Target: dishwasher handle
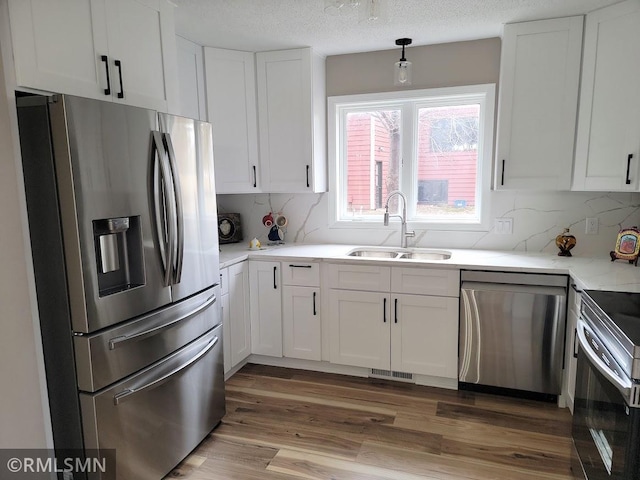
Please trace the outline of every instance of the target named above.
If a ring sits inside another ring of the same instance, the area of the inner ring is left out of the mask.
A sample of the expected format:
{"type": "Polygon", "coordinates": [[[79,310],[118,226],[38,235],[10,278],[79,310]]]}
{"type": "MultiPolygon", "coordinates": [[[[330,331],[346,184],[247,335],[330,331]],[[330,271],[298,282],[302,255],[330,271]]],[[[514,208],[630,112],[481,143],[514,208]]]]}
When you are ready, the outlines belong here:
{"type": "Polygon", "coordinates": [[[516,285],[482,282],[463,282],[461,288],[462,290],[471,291],[487,291],[521,293],[548,295],[566,297],[566,288],[554,286],[526,285],[514,284],[516,285]]]}

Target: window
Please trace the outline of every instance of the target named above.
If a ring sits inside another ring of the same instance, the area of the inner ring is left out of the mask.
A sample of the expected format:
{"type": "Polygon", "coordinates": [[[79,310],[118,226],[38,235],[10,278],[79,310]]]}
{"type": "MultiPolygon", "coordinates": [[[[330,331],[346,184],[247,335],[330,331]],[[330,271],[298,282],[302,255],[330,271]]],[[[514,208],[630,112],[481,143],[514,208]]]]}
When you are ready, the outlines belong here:
{"type": "MultiPolygon", "coordinates": [[[[331,226],[371,225],[381,221],[388,195],[395,190],[401,190],[408,199],[407,212],[409,222],[425,223],[425,228],[457,229],[486,229],[487,198],[490,186],[490,169],[493,133],[494,85],[473,86],[346,96],[329,98],[329,146],[330,172],[333,188],[330,194],[331,226]]],[[[398,197],[394,196],[389,204],[390,213],[399,213],[402,207],[398,197]]]]}

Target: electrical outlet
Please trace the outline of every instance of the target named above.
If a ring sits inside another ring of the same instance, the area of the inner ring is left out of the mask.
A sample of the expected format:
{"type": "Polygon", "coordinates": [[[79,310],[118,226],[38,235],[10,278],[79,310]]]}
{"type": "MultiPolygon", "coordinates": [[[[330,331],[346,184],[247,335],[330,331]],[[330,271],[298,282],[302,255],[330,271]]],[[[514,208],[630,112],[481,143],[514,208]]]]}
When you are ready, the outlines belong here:
{"type": "Polygon", "coordinates": [[[509,217],[503,217],[501,218],[494,218],[494,233],[499,234],[513,234],[513,218],[509,217]]]}
{"type": "Polygon", "coordinates": [[[585,234],[592,235],[594,235],[598,233],[598,228],[599,226],[598,221],[598,217],[588,217],[587,219],[586,217],[585,234]]]}

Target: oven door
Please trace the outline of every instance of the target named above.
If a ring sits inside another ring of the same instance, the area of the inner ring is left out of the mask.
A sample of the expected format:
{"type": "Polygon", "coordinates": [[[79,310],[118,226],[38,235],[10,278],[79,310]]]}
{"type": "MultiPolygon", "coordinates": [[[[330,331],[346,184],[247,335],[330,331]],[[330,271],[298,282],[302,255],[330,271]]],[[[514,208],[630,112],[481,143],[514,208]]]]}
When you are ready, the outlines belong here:
{"type": "Polygon", "coordinates": [[[581,318],[578,323],[579,352],[578,353],[576,387],[572,434],[577,456],[572,466],[575,479],[602,480],[630,480],[638,478],[638,455],[640,451],[637,435],[638,430],[639,410],[628,407],[627,396],[632,384],[627,380],[617,376],[616,364],[587,323],[581,318]]]}

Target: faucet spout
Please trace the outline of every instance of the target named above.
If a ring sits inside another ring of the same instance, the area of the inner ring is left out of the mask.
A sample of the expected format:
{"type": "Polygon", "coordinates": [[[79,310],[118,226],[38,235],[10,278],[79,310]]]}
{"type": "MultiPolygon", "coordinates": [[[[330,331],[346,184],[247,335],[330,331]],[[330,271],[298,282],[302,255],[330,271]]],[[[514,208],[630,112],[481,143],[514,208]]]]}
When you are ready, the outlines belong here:
{"type": "Polygon", "coordinates": [[[394,190],[388,194],[387,199],[385,204],[384,223],[385,226],[388,226],[390,216],[395,216],[401,218],[401,248],[407,248],[407,237],[415,237],[415,231],[407,231],[407,225],[406,220],[407,216],[406,212],[407,208],[407,199],[405,195],[399,190],[394,190]],[[389,203],[392,197],[398,195],[402,200],[402,215],[389,215],[389,203]]]}

